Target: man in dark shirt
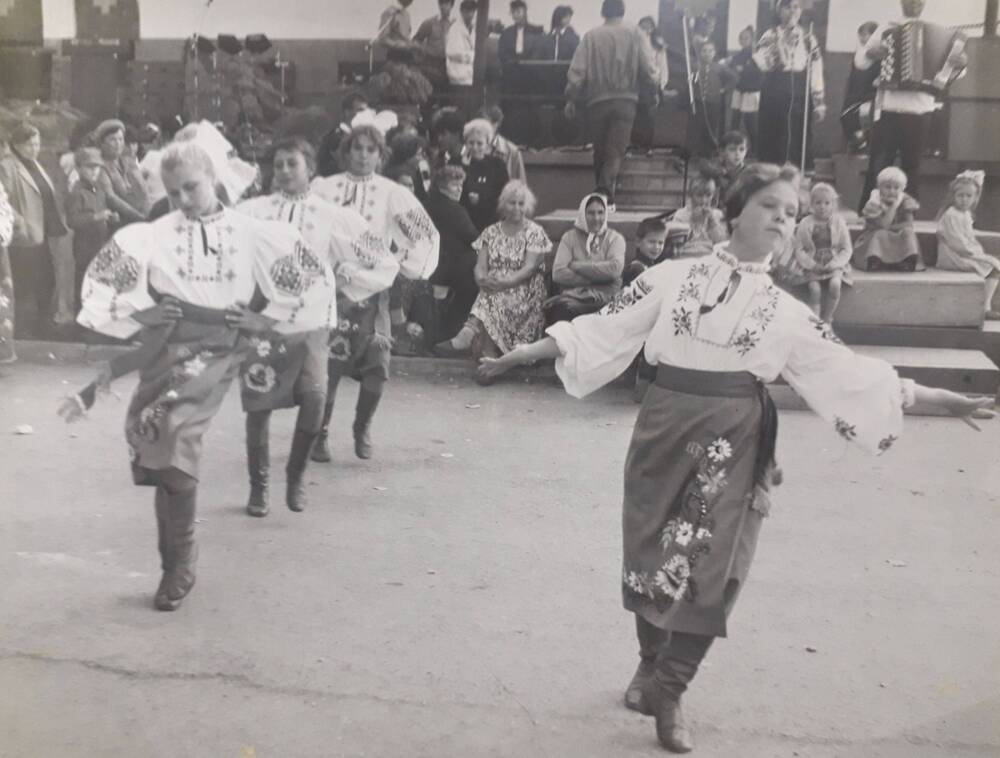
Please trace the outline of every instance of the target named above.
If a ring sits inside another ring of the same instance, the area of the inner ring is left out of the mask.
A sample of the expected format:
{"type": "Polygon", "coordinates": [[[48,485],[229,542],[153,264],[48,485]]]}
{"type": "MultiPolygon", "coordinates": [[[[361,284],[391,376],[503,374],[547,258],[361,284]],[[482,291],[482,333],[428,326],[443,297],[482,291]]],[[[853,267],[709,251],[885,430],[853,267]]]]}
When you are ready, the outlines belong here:
{"type": "Polygon", "coordinates": [[[532,58],[533,47],[544,32],[541,26],[529,24],[527,20],[527,6],[524,0],[513,0],[510,4],[510,13],[514,23],[501,33],[499,41],[498,52],[501,65],[521,60],[532,58]]]}

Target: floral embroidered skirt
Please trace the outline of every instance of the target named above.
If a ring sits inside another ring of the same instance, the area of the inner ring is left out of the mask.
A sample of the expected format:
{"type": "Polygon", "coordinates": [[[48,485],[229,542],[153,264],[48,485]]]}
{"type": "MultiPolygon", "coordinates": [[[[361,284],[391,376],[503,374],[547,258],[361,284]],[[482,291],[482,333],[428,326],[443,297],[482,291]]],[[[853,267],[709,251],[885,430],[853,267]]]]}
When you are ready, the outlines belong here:
{"type": "Polygon", "coordinates": [[[175,468],[197,479],[201,455],[202,437],[219,407],[246,354],[245,342],[236,331],[222,324],[208,324],[182,320],[173,329],[166,345],[140,372],[139,384],[131,400],[126,419],[126,438],[129,445],[134,482],[138,485],[156,486],[159,482],[158,472],[175,468]]]}
{"type": "Polygon", "coordinates": [[[14,296],[12,275],[8,250],[0,244],[0,362],[12,362],[16,357],[14,346],[14,296]]]}
{"type": "Polygon", "coordinates": [[[328,330],[322,329],[292,334],[269,333],[252,337],[249,341],[249,353],[240,370],[240,384],[242,405],[245,412],[290,408],[298,404],[303,393],[311,392],[326,393],[327,388],[328,338],[328,330]]]}
{"type": "Polygon", "coordinates": [[[659,366],[656,382],[649,387],[637,420],[625,466],[623,599],[625,608],[636,613],[655,626],[672,631],[726,637],[726,619],[751,564],[762,520],[769,509],[768,493],[753,484],[763,410],[755,381],[750,374],[694,371],[659,366]]]}
{"type": "Polygon", "coordinates": [[[377,334],[376,323],[381,317],[388,325],[388,317],[379,311],[388,305],[388,300],[379,296],[357,304],[338,304],[338,326],[329,333],[329,371],[331,375],[350,376],[359,381],[367,377],[376,381],[385,381],[389,378],[391,338],[377,334]]]}

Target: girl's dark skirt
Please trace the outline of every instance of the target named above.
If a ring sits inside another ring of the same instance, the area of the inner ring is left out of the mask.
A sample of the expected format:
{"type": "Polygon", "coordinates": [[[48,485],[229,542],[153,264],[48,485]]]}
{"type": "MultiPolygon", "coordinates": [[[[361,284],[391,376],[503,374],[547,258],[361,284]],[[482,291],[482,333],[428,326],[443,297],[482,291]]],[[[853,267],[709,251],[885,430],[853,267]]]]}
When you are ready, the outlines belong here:
{"type": "Polygon", "coordinates": [[[661,365],[640,410],[626,461],[623,518],[624,555],[623,592],[624,607],[660,629],[710,636],[726,636],[726,619],[750,567],[763,517],[767,515],[770,501],[764,488],[758,484],[772,461],[777,419],[765,387],[749,373],[695,371],[661,365]]]}
{"type": "Polygon", "coordinates": [[[288,334],[270,333],[253,337],[249,342],[249,353],[240,370],[240,384],[242,405],[245,413],[294,407],[305,393],[326,393],[328,377],[329,332],[326,328],[307,332],[288,334]]]}

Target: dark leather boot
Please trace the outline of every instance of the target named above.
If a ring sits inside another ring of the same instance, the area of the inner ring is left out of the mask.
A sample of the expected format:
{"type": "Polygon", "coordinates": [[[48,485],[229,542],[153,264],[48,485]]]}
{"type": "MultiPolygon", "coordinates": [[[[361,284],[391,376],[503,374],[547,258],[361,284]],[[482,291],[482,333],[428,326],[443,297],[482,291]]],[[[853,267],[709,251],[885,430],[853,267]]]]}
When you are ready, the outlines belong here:
{"type": "Polygon", "coordinates": [[[328,400],[324,408],[321,430],[315,438],[312,450],[311,459],[312,461],[325,463],[330,462],[332,458],[328,444],[328,430],[333,408],[333,400],[328,400]]]}
{"type": "Polygon", "coordinates": [[[296,429],[293,436],[291,449],[286,467],[286,505],[292,512],[300,512],[304,510],[307,504],[307,495],[304,480],[304,473],[317,435],[312,433],[296,429]]]}
{"type": "Polygon", "coordinates": [[[171,559],[170,568],[166,570],[154,600],[155,607],[162,611],[172,611],[178,608],[195,583],[195,567],[197,559],[197,546],[194,535],[194,525],[196,505],[196,488],[177,493],[165,493],[166,539],[167,552],[171,559]]]}
{"type": "Polygon", "coordinates": [[[648,716],[653,716],[653,711],[645,695],[645,691],[652,681],[655,670],[655,660],[641,659],[636,671],[625,692],[624,701],[626,708],[648,716]]]}
{"type": "Polygon", "coordinates": [[[359,392],[356,408],[356,414],[353,426],[353,433],[355,444],[355,453],[359,459],[371,459],[373,452],[370,431],[370,424],[381,397],[381,392],[372,392],[362,386],[359,392]]]}
{"type": "Polygon", "coordinates": [[[163,486],[156,486],[154,503],[158,532],[158,549],[161,559],[161,580],[155,594],[157,607],[161,596],[165,596],[167,589],[169,576],[172,571],[175,560],[169,537],[169,521],[167,513],[169,506],[169,496],[163,486]]]}
{"type": "Polygon", "coordinates": [[[651,681],[645,692],[646,698],[652,708],[655,719],[657,737],[661,745],[667,750],[674,753],[688,753],[694,749],[692,734],[688,728],[681,709],[680,700],[672,697],[651,681]]]}
{"type": "Polygon", "coordinates": [[[246,508],[248,515],[256,517],[265,517],[269,511],[268,501],[269,487],[269,439],[267,418],[260,418],[265,414],[249,413],[246,420],[247,444],[247,462],[250,485],[250,493],[246,508]]]}

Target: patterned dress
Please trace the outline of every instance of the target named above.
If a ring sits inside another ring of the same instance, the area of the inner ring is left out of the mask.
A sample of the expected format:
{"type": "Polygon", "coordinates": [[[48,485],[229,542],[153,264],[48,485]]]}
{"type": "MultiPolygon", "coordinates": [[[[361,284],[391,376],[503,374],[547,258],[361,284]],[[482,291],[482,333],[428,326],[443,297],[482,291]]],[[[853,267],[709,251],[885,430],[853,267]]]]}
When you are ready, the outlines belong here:
{"type": "Polygon", "coordinates": [[[662,629],[725,637],[727,615],[747,575],[762,522],[771,508],[766,481],[759,478],[759,452],[767,449],[762,431],[769,424],[772,445],[777,423],[762,383],[781,377],[842,437],[876,453],[887,450],[901,433],[903,406],[913,401],[913,383],[899,378],[890,364],[852,353],[805,305],[776,287],[767,273],[768,263],[740,263],[722,244],[707,258],[667,261],[645,272],[602,311],[548,327],[561,352],[555,367],[569,394],[582,397],[619,376],[645,344],[645,359],[660,367],[656,382],[647,393],[635,427],[625,470],[623,595],[625,607],[662,629]]]}
{"type": "Polygon", "coordinates": [[[14,346],[14,300],[13,281],[7,245],[12,240],[14,213],[3,187],[0,184],[0,363],[16,361],[14,346]]]}
{"type": "MultiPolygon", "coordinates": [[[[331,205],[311,190],[301,195],[292,196],[280,192],[247,200],[237,207],[238,211],[259,219],[282,222],[298,230],[308,247],[318,255],[326,254],[326,262],[336,275],[338,288],[345,302],[336,304],[338,308],[349,309],[353,303],[362,302],[391,286],[400,267],[380,237],[372,232],[367,222],[353,210],[331,205]]],[[[252,411],[290,407],[296,404],[299,394],[308,391],[326,392],[329,332],[326,328],[285,335],[274,333],[254,336],[251,341],[252,351],[241,369],[241,393],[244,410],[252,411]],[[275,383],[263,381],[271,369],[277,378],[275,383]]]]}
{"type": "MultiPolygon", "coordinates": [[[[275,333],[290,334],[330,327],[334,317],[334,276],[324,257],[312,253],[295,230],[285,224],[257,220],[227,208],[214,214],[191,221],[178,210],[154,222],[133,224],[116,233],[89,266],[84,280],[79,324],[102,333],[124,339],[137,336],[152,354],[138,366],[141,378],[127,412],[126,429],[135,483],[145,485],[158,484],[157,473],[174,467],[197,479],[203,436],[250,347],[249,340],[225,323],[225,309],[262,297],[264,315],[276,320],[275,333]],[[155,305],[154,295],[176,298],[185,316],[166,328],[143,328],[132,316],[155,305]]],[[[259,377],[264,392],[273,387],[278,377],[272,367],[259,377]]]]}
{"type": "MultiPolygon", "coordinates": [[[[527,281],[514,287],[497,292],[481,290],[470,314],[482,322],[486,332],[502,353],[507,353],[518,345],[533,342],[541,337],[544,326],[543,306],[547,292],[543,274],[540,270],[527,281]]],[[[543,256],[551,250],[552,244],[542,227],[530,220],[517,235],[511,236],[504,233],[501,222],[488,227],[472,245],[477,252],[486,250],[489,274],[505,276],[520,270],[529,252],[543,256]]]]}

